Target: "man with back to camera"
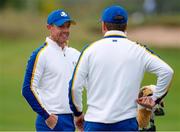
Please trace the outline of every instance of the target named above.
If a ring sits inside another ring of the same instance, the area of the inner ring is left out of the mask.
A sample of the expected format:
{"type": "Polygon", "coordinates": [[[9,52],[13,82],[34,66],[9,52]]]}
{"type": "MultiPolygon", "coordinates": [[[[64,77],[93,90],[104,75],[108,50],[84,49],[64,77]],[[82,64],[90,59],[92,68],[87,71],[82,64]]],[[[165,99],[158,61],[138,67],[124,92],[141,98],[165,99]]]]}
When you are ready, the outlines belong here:
{"type": "Polygon", "coordinates": [[[102,32],[105,36],[103,38],[95,42],[84,48],[81,54],[78,62],[74,71],[72,79],[70,83],[69,94],[69,101],[72,112],[73,110],[76,125],[82,130],[87,131],[138,131],[138,124],[136,119],[137,113],[137,102],[143,106],[150,108],[154,107],[167,93],[170,84],[173,76],[173,71],[170,66],[163,61],[157,56],[152,52],[144,46],[142,46],[132,41],[127,38],[126,31],[128,19],[128,15],[125,9],[120,6],[110,6],[104,10],[101,18],[102,22],[102,32]],[[141,82],[143,78],[144,72],[148,72],[156,74],[157,78],[157,82],[156,87],[157,91],[152,96],[148,97],[144,97],[137,99],[141,82]],[[84,118],[82,112],[82,93],[83,85],[84,80],[87,80],[87,111],[84,118]]]}
{"type": "Polygon", "coordinates": [[[47,21],[47,28],[50,32],[50,36],[46,38],[45,44],[33,52],[28,62],[25,75],[22,93],[25,98],[34,111],[38,114],[36,121],[36,131],[75,131],[73,116],[68,103],[68,94],[69,80],[71,79],[74,67],[80,54],[76,49],[71,48],[67,46],[67,41],[69,38],[70,31],[70,27],[74,22],[67,13],[63,10],[55,10],[49,14],[47,21]]]}

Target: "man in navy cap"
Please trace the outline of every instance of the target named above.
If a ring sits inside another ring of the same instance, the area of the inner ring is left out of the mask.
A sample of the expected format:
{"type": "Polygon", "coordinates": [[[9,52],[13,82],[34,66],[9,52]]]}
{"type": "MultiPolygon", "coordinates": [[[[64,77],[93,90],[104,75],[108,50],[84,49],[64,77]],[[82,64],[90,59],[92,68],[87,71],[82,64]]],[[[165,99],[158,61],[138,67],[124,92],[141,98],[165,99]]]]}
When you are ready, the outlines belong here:
{"type": "Polygon", "coordinates": [[[72,112],[69,107],[68,100],[68,93],[69,81],[72,76],[73,70],[76,64],[78,58],[80,54],[76,49],[71,48],[67,46],[67,40],[68,42],[70,32],[69,31],[71,24],[75,23],[70,17],[64,10],[56,10],[49,14],[47,21],[47,28],[51,34],[46,39],[44,45],[34,51],[31,56],[28,62],[24,79],[24,85],[23,83],[22,93],[25,98],[34,111],[37,113],[36,126],[36,131],[75,131],[74,121],[73,119],[72,112]]]}
{"type": "Polygon", "coordinates": [[[84,131],[138,131],[138,124],[136,119],[137,113],[137,102],[141,105],[150,109],[160,102],[167,93],[173,74],[173,70],[163,61],[159,57],[155,55],[145,47],[138,44],[128,39],[126,32],[126,30],[128,19],[128,15],[125,9],[119,6],[110,6],[104,10],[101,18],[102,24],[102,30],[104,37],[86,47],[82,52],[73,74],[69,91],[70,107],[74,114],[75,118],[75,122],[78,127],[83,131],[83,120],[85,120],[84,127],[84,131]],[[137,101],[139,90],[143,76],[146,71],[157,75],[156,93],[155,91],[152,96],[139,98],[137,101]],[[87,89],[87,111],[84,117],[82,113],[82,91],[84,83],[84,80],[87,80],[86,91],[87,89]]]}

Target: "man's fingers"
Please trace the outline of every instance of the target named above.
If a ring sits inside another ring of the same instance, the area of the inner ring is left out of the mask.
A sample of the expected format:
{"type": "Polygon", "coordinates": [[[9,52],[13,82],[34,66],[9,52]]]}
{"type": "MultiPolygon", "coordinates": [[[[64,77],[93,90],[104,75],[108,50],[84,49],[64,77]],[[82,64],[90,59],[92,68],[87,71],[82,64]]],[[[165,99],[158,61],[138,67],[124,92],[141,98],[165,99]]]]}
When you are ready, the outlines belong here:
{"type": "Polygon", "coordinates": [[[78,130],[79,131],[81,131],[79,132],[83,131],[83,124],[79,123],[77,124],[76,125],[76,126],[78,130]]]}
{"type": "Polygon", "coordinates": [[[145,100],[142,98],[140,98],[136,100],[138,104],[140,104],[145,100]]]}
{"type": "Polygon", "coordinates": [[[52,114],[51,114],[47,120],[45,121],[48,127],[52,129],[56,126],[58,118],[56,115],[52,114]]]}
{"type": "Polygon", "coordinates": [[[78,131],[83,131],[83,126],[84,118],[83,114],[78,117],[74,117],[76,128],[77,126],[78,131]]]}
{"type": "Polygon", "coordinates": [[[138,99],[137,98],[137,103],[143,106],[148,108],[152,108],[155,104],[155,103],[152,99],[151,97],[142,97],[138,99]]]}

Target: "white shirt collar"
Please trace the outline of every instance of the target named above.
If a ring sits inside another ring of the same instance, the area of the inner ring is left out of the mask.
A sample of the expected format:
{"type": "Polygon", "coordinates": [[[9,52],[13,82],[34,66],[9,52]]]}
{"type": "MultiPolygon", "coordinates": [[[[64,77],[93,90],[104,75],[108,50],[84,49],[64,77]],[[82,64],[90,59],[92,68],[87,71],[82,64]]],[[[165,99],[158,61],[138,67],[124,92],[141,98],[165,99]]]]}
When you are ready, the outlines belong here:
{"type": "Polygon", "coordinates": [[[107,31],[104,36],[104,37],[111,36],[118,36],[127,37],[126,33],[121,31],[115,30],[110,30],[112,31],[107,31]]]}
{"type": "MultiPolygon", "coordinates": [[[[54,48],[58,49],[62,49],[61,50],[63,49],[54,41],[49,37],[46,37],[46,43],[54,48]]],[[[67,47],[66,45],[63,50],[65,50],[67,47]]]]}

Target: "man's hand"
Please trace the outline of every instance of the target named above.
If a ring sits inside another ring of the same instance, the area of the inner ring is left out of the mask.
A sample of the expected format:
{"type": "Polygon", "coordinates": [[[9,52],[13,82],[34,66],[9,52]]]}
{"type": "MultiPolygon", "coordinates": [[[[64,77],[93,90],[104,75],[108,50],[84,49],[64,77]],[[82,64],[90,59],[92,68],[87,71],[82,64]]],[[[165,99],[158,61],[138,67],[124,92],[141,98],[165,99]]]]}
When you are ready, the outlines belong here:
{"type": "Polygon", "coordinates": [[[45,120],[47,121],[45,121],[47,125],[50,129],[54,129],[54,128],[56,125],[58,120],[58,116],[57,116],[53,114],[52,114],[45,120]]]}
{"type": "Polygon", "coordinates": [[[155,101],[149,96],[145,96],[147,97],[141,97],[137,99],[137,103],[144,107],[151,109],[156,105],[155,101]]]}
{"type": "Polygon", "coordinates": [[[77,130],[82,132],[83,130],[84,116],[82,113],[79,117],[74,116],[75,126],[76,124],[77,130]]]}

